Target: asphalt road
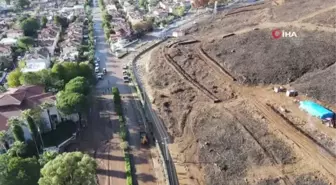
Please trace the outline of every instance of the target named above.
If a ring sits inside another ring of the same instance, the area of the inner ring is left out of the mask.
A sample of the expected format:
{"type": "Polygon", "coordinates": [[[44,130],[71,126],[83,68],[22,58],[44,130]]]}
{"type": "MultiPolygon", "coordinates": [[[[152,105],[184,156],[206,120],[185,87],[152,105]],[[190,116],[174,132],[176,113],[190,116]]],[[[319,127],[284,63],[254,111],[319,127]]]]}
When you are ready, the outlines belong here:
{"type": "Polygon", "coordinates": [[[129,132],[129,145],[131,148],[131,158],[132,162],[135,166],[134,171],[135,171],[134,178],[134,183],[140,185],[152,185],[156,184],[156,180],[155,173],[153,169],[153,164],[151,159],[150,152],[149,148],[141,146],[140,139],[139,130],[139,126],[143,123],[142,118],[138,110],[136,105],[138,100],[132,96],[132,90],[127,84],[123,82],[123,76],[122,72],[123,62],[113,57],[110,53],[109,45],[105,42],[104,33],[101,25],[102,23],[101,13],[100,8],[96,7],[92,9],[94,28],[94,35],[97,36],[96,49],[95,55],[100,59],[100,69],[105,68],[107,69],[107,73],[104,77],[104,79],[99,81],[96,87],[96,91],[101,94],[112,93],[105,91],[113,86],[118,88],[122,97],[122,103],[126,120],[126,124],[128,128],[129,132]]]}

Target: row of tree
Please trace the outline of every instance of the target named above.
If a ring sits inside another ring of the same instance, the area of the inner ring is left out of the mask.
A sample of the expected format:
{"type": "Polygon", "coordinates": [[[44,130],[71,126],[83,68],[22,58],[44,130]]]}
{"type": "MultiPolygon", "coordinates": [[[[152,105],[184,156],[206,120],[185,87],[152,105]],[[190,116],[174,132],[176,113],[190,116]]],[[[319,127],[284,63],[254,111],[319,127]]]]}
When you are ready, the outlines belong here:
{"type": "Polygon", "coordinates": [[[92,65],[87,62],[76,63],[68,62],[64,62],[62,63],[58,63],[54,65],[51,69],[44,69],[40,71],[36,72],[32,72],[22,73],[20,67],[19,67],[8,74],[7,81],[9,87],[17,87],[21,85],[41,85],[45,86],[47,91],[54,89],[59,90],[63,89],[65,84],[74,78],[80,76],[85,77],[91,84],[94,80],[93,72],[92,74],[93,69],[92,65]]]}

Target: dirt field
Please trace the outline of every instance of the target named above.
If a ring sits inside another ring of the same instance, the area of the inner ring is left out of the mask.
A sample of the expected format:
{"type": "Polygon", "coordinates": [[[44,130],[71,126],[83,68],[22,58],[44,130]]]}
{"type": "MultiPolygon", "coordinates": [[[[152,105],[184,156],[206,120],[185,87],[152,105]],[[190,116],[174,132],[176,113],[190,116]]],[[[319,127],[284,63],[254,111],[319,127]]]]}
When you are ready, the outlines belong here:
{"type": "Polygon", "coordinates": [[[325,126],[317,118],[313,118],[299,109],[295,99],[304,100],[312,97],[334,109],[335,97],[335,59],[335,33],[322,23],[316,26],[312,22],[304,23],[300,21],[314,19],[320,15],[330,11],[331,2],[302,1],[283,1],[281,5],[268,4],[247,8],[242,11],[234,11],[221,14],[210,23],[200,23],[186,32],[191,36],[179,40],[196,38],[202,42],[184,45],[180,44],[167,47],[178,40],[166,42],[139,61],[138,65],[141,69],[143,79],[155,106],[174,140],[171,149],[177,166],[184,166],[185,174],[178,174],[181,181],[188,177],[191,184],[206,184],[213,185],[234,184],[245,185],[249,184],[266,185],[335,185],[336,145],[336,130],[325,126]],[[281,28],[296,31],[301,38],[282,38],[278,40],[271,39],[271,30],[276,27],[274,22],[280,22],[281,28]],[[288,98],[282,93],[275,94],[272,90],[273,84],[284,84],[285,87],[299,89],[300,97],[288,98]],[[235,31],[235,36],[223,38],[220,36],[235,31]],[[214,103],[214,97],[220,99],[221,103],[214,103]],[[203,55],[200,48],[203,48],[208,57],[203,55]],[[295,21],[288,23],[280,21],[295,21]],[[232,82],[232,77],[238,80],[232,82]],[[213,63],[209,57],[215,59],[213,63]]]}

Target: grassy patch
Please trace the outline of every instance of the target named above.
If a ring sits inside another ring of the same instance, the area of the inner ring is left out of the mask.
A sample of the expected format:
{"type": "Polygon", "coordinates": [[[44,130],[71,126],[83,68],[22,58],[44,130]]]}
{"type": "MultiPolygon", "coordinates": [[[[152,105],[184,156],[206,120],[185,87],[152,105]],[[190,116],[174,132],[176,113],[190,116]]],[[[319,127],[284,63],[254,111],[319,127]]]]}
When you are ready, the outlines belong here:
{"type": "Polygon", "coordinates": [[[76,130],[76,125],[74,122],[70,121],[65,121],[67,122],[60,123],[55,130],[51,131],[47,133],[42,134],[42,136],[45,147],[56,146],[57,146],[63,142],[67,139],[71,137],[72,135],[76,130]]]}

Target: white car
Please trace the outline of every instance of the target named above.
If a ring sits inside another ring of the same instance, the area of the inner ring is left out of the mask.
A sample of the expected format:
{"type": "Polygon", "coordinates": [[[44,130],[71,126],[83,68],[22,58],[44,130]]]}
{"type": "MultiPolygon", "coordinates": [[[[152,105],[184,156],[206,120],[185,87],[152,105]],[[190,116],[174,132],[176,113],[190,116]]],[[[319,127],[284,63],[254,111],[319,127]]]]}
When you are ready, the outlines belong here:
{"type": "Polygon", "coordinates": [[[99,73],[99,67],[95,67],[95,73],[99,73]]]}
{"type": "Polygon", "coordinates": [[[129,69],[128,68],[128,65],[124,65],[123,68],[125,70],[129,69]]]}
{"type": "Polygon", "coordinates": [[[99,74],[98,73],[96,77],[98,78],[96,79],[102,80],[103,79],[103,75],[99,74]]]}

